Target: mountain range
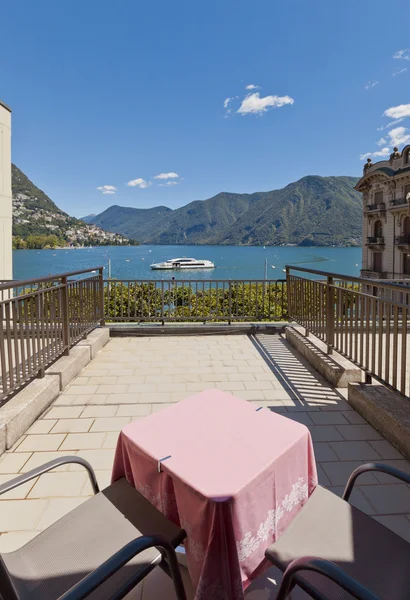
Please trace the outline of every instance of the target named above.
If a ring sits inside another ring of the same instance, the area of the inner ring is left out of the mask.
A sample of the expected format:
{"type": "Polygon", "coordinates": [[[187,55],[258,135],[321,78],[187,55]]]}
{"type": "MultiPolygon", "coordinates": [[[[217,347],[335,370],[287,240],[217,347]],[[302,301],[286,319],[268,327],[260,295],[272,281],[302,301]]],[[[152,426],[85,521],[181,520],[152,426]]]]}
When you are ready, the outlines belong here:
{"type": "Polygon", "coordinates": [[[207,200],[195,201],[175,210],[163,206],[141,209],[114,205],[99,214],[83,217],[83,221],[111,232],[117,232],[146,244],[211,244],[234,245],[277,245],[288,244],[305,246],[360,245],[362,224],[362,197],[354,188],[358,178],[345,176],[307,176],[281,189],[250,194],[242,194],[223,192],[207,200]]]}

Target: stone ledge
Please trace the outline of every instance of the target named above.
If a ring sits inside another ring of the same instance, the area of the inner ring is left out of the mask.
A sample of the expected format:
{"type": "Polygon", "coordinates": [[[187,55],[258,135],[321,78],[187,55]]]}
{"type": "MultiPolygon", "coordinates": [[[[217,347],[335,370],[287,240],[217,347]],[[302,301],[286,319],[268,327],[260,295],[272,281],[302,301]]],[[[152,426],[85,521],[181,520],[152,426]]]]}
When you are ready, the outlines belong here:
{"type": "Polygon", "coordinates": [[[294,327],[286,327],[286,339],[308,362],[335,387],[347,388],[349,383],[354,382],[361,382],[363,375],[361,369],[353,364],[342,356],[335,352],[331,355],[326,354],[326,345],[316,338],[308,338],[303,335],[300,330],[294,327]]]}
{"type": "Polygon", "coordinates": [[[110,338],[110,331],[108,327],[101,327],[90,332],[85,340],[81,340],[77,345],[77,347],[88,347],[90,352],[90,359],[93,359],[96,355],[108,342],[110,338]]]}
{"type": "Polygon", "coordinates": [[[62,391],[82,370],[90,361],[90,347],[77,345],[72,348],[68,356],[63,356],[59,359],[50,367],[46,371],[46,375],[58,375],[60,382],[60,391],[62,391]]]}
{"type": "Polygon", "coordinates": [[[7,403],[0,411],[0,444],[3,427],[5,432],[5,448],[0,447],[0,452],[5,450],[11,448],[14,444],[27,430],[36,420],[41,413],[58,397],[60,390],[60,379],[58,375],[46,375],[44,378],[31,381],[28,385],[11,399],[7,403]]]}
{"type": "Polygon", "coordinates": [[[224,323],[204,323],[167,323],[163,325],[154,323],[147,323],[143,324],[135,323],[110,324],[110,337],[141,337],[183,335],[245,335],[268,334],[280,334],[285,332],[285,325],[283,322],[267,323],[252,323],[232,322],[232,324],[224,323]]]}
{"type": "Polygon", "coordinates": [[[47,369],[44,378],[34,380],[29,383],[0,409],[0,455],[7,449],[11,448],[16,442],[59,395],[62,390],[74,379],[98,352],[109,341],[109,328],[101,328],[92,332],[82,341],[72,348],[69,355],[60,357],[52,366],[47,369]]]}
{"type": "Polygon", "coordinates": [[[398,392],[394,392],[379,384],[350,383],[348,387],[348,403],[387,439],[391,444],[410,461],[410,403],[408,399],[402,396],[398,392]]]}

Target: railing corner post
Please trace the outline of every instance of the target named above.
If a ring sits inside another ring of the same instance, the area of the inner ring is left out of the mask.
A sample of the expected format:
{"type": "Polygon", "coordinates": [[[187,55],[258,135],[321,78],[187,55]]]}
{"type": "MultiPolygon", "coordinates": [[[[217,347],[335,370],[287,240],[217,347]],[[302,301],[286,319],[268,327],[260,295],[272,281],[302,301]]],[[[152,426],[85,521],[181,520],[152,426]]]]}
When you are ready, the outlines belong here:
{"type": "Polygon", "coordinates": [[[334,303],[333,280],[332,276],[327,276],[326,297],[326,334],[327,354],[332,354],[334,345],[334,341],[335,325],[334,320],[335,316],[334,303]]]}
{"type": "Polygon", "coordinates": [[[99,270],[99,294],[100,316],[100,324],[101,326],[105,326],[105,313],[104,292],[103,266],[99,270]]]}
{"type": "Polygon", "coordinates": [[[64,355],[69,355],[70,349],[70,330],[68,300],[68,292],[67,277],[63,276],[61,279],[61,283],[63,287],[62,294],[62,334],[64,351],[64,355]]]}

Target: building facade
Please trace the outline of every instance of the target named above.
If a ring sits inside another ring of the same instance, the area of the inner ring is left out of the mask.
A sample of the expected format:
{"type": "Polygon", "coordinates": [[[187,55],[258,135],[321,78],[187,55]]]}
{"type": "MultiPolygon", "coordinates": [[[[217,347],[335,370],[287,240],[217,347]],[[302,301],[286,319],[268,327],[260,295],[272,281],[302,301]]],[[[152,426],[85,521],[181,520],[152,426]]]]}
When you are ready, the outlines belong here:
{"type": "Polygon", "coordinates": [[[0,280],[8,280],[12,279],[12,197],[11,174],[11,110],[4,104],[0,100],[0,280]]]}
{"type": "Polygon", "coordinates": [[[373,164],[370,158],[365,165],[363,175],[354,188],[363,194],[363,206],[362,277],[374,279],[405,280],[410,279],[410,144],[400,153],[396,147],[388,160],[382,161],[373,164]]]}

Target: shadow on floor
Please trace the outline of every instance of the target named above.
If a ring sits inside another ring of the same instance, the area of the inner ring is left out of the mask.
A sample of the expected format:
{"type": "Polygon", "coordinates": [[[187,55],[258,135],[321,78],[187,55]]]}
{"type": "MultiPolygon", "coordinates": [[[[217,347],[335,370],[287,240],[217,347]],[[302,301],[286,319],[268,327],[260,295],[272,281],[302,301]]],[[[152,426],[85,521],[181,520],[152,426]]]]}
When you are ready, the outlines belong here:
{"type": "Polygon", "coordinates": [[[251,341],[282,386],[288,390],[292,399],[299,408],[330,408],[341,409],[346,403],[345,399],[339,391],[331,386],[286,340],[282,335],[260,335],[250,336],[251,341]]]}

